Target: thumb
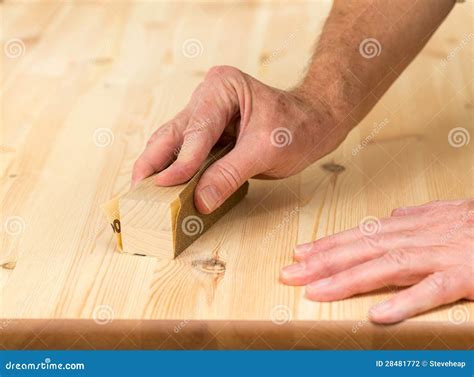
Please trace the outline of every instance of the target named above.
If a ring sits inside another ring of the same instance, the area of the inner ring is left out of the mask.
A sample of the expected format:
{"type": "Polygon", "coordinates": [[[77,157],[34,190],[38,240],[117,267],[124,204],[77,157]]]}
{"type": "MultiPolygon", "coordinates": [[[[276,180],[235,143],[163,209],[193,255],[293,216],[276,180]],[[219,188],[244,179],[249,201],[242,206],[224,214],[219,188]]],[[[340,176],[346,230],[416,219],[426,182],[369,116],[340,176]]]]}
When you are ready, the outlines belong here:
{"type": "Polygon", "coordinates": [[[243,143],[238,143],[229,153],[209,167],[203,174],[195,190],[194,199],[195,205],[199,212],[203,214],[209,214],[215,210],[241,186],[251,177],[260,173],[259,171],[261,164],[256,151],[249,151],[248,146],[242,147],[243,143]]]}

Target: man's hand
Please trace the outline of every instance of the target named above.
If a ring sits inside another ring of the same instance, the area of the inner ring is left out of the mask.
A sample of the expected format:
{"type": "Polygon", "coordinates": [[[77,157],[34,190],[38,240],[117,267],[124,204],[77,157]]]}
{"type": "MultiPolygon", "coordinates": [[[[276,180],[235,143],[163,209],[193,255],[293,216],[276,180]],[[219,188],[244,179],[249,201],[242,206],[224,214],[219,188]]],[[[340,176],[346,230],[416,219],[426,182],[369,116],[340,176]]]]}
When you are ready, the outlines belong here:
{"type": "Polygon", "coordinates": [[[281,272],[281,280],[288,285],[306,285],[306,295],[309,299],[317,301],[331,301],[344,299],[354,295],[390,286],[412,286],[397,294],[389,300],[374,306],[368,314],[373,322],[386,323],[397,322],[441,305],[450,303],[463,298],[474,300],[474,199],[467,200],[431,202],[421,206],[395,209],[391,217],[380,221],[372,218],[372,223],[361,223],[359,227],[326,237],[309,244],[298,245],[295,250],[295,258],[299,263],[284,268],[281,272]]]}
{"type": "Polygon", "coordinates": [[[132,184],[160,170],[155,179],[157,185],[166,186],[179,184],[187,181],[194,175],[215,144],[230,138],[236,139],[236,144],[232,151],[208,168],[201,178],[195,190],[195,204],[200,213],[210,213],[250,178],[256,176],[263,178],[281,178],[296,174],[310,164],[331,151],[343,140],[348,131],[337,125],[337,118],[328,105],[319,104],[317,95],[310,99],[298,90],[284,91],[270,87],[233,67],[223,66],[212,68],[193,94],[189,104],[175,118],[158,129],[151,137],[144,151],[135,163],[133,170],[132,184]]]}

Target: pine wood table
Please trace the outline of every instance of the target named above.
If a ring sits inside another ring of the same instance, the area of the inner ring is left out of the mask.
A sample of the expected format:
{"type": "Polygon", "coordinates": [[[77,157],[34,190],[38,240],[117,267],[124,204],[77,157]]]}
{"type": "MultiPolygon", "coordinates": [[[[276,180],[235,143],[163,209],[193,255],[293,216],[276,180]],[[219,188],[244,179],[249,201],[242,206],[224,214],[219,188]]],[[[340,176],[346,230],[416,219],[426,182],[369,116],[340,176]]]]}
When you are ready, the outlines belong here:
{"type": "Polygon", "coordinates": [[[347,348],[471,348],[473,343],[474,304],[461,302],[438,309],[393,326],[376,326],[367,321],[368,309],[393,293],[388,289],[332,303],[310,302],[303,297],[303,290],[278,283],[278,269],[291,262],[294,245],[356,226],[365,216],[385,217],[394,207],[420,204],[432,200],[474,197],[473,172],[474,143],[466,140],[473,135],[473,3],[459,4],[418,57],[362,123],[336,151],[295,177],[275,182],[252,181],[246,198],[174,261],[118,253],[113,235],[100,210],[100,204],[128,188],[132,164],[153,130],[180,110],[211,65],[231,64],[275,87],[292,86],[301,76],[315,40],[332,4],[326,1],[250,2],[127,1],[45,2],[1,1],[1,126],[0,341],[3,348],[203,348],[347,348]],[[453,146],[452,129],[462,132],[453,146]]]}

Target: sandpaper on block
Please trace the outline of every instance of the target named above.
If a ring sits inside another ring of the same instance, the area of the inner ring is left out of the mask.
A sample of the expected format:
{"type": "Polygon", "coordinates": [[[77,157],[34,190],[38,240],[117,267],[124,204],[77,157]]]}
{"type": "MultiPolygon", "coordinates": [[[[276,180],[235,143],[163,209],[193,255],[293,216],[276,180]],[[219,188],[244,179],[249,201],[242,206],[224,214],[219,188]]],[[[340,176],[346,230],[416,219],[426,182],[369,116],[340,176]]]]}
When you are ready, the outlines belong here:
{"type": "Polygon", "coordinates": [[[229,144],[223,147],[214,148],[199,170],[191,180],[184,184],[170,187],[158,187],[153,182],[154,176],[149,177],[138,184],[136,188],[121,196],[116,197],[104,204],[103,208],[116,236],[119,250],[128,253],[170,258],[175,258],[205,232],[241,200],[245,197],[248,191],[248,181],[243,185],[217,209],[209,215],[199,214],[194,204],[194,191],[200,177],[209,166],[232,149],[233,144],[229,144]]]}

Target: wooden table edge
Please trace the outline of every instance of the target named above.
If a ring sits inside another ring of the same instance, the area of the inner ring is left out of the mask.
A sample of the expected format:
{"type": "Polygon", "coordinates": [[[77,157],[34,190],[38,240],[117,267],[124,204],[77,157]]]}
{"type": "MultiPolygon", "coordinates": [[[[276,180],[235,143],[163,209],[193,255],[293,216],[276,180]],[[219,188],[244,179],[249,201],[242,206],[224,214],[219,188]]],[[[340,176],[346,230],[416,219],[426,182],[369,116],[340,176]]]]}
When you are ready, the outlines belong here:
{"type": "Polygon", "coordinates": [[[206,349],[351,349],[431,349],[471,349],[474,342],[474,324],[469,321],[458,324],[436,321],[429,322],[412,320],[392,325],[377,325],[367,321],[346,321],[325,320],[311,321],[293,320],[286,323],[274,323],[270,321],[252,320],[192,320],[112,319],[101,320],[81,319],[0,319],[0,346],[7,350],[32,349],[71,349],[124,350],[183,349],[187,350],[206,349]]]}

